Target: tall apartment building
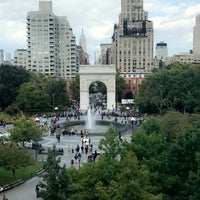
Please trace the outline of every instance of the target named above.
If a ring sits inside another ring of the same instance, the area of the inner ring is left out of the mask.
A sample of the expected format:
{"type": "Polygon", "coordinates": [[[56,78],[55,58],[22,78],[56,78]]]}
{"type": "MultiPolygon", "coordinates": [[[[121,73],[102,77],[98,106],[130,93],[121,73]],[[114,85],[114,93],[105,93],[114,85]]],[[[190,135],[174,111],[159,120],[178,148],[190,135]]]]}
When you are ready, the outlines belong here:
{"type": "Polygon", "coordinates": [[[101,51],[101,56],[100,54],[101,58],[101,64],[104,65],[110,65],[112,62],[112,56],[111,54],[112,44],[102,44],[100,45],[101,51]]]}
{"type": "Polygon", "coordinates": [[[177,54],[176,54],[172,56],[167,58],[165,62],[165,65],[169,65],[177,62],[184,64],[192,64],[192,63],[196,64],[200,64],[200,54],[194,54],[190,52],[186,52],[184,53],[185,52],[177,54]]]}
{"type": "Polygon", "coordinates": [[[6,64],[12,64],[13,60],[12,58],[12,54],[8,52],[5,53],[4,62],[6,64]]]}
{"type": "Polygon", "coordinates": [[[99,49],[96,49],[94,53],[94,65],[97,65],[101,63],[101,54],[99,49]]]}
{"type": "Polygon", "coordinates": [[[25,49],[17,49],[14,53],[14,65],[16,66],[20,66],[26,68],[27,64],[27,50],[25,49]]]}
{"type": "Polygon", "coordinates": [[[82,28],[82,33],[79,39],[79,45],[77,45],[77,53],[79,65],[88,65],[89,63],[89,54],[88,56],[87,51],[86,38],[84,34],[83,30],[82,28]]]}
{"type": "Polygon", "coordinates": [[[197,15],[196,18],[196,23],[193,29],[193,53],[196,54],[200,54],[200,15],[197,15]]]}
{"type": "Polygon", "coordinates": [[[0,49],[0,63],[1,65],[4,61],[4,50],[2,49],[0,49]]]}
{"type": "Polygon", "coordinates": [[[79,65],[89,65],[89,56],[84,50],[83,52],[82,46],[78,45],[77,46],[77,53],[79,65]]]}
{"type": "Polygon", "coordinates": [[[39,1],[39,11],[32,11],[28,12],[27,19],[27,36],[28,50],[27,70],[35,71],[56,77],[64,78],[69,79],[73,79],[78,71],[79,67],[76,58],[76,40],[69,23],[65,16],[56,16],[53,12],[52,5],[52,1],[39,1]]]}
{"type": "Polygon", "coordinates": [[[168,56],[168,54],[167,43],[160,41],[162,42],[157,43],[156,46],[156,55],[157,59],[163,61],[164,62],[168,56]]]}
{"type": "Polygon", "coordinates": [[[141,83],[140,79],[144,78],[145,74],[150,73],[153,65],[153,40],[154,36],[153,25],[152,21],[148,20],[148,12],[143,10],[143,0],[136,0],[138,1],[130,0],[121,0],[121,12],[119,15],[119,22],[114,26],[113,43],[112,47],[113,55],[113,63],[116,65],[117,69],[131,87],[132,92],[138,89],[138,84],[134,83],[138,78],[141,83]]]}

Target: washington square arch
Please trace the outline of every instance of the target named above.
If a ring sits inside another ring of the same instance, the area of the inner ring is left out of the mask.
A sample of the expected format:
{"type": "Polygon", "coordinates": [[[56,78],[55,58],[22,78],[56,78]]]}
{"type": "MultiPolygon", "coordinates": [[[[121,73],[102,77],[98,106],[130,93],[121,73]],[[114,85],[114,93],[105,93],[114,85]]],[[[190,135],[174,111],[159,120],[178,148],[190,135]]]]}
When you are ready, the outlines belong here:
{"type": "Polygon", "coordinates": [[[116,86],[115,88],[116,82],[116,70],[114,65],[81,65],[79,70],[80,82],[80,110],[87,110],[89,107],[89,88],[92,83],[99,81],[105,84],[105,85],[107,89],[107,109],[108,109],[112,110],[115,105],[115,100],[116,86]]]}

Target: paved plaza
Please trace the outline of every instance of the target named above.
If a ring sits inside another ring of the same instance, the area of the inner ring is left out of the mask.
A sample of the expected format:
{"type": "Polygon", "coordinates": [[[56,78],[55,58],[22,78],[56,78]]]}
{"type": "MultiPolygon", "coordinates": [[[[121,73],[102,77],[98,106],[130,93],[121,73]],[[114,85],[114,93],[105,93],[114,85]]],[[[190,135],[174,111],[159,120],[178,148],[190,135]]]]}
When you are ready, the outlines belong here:
{"type": "MultiPolygon", "coordinates": [[[[81,145],[81,139],[80,134],[76,135],[70,135],[72,136],[66,135],[64,136],[61,134],[60,142],[59,143],[56,137],[56,131],[54,135],[55,136],[52,136],[50,130],[49,130],[41,143],[43,148],[52,148],[54,144],[55,146],[56,144],[56,148],[63,148],[64,152],[64,154],[63,155],[59,155],[61,159],[61,165],[65,164],[67,168],[71,166],[71,159],[75,160],[74,157],[75,153],[72,153],[72,148],[74,148],[78,145],[81,145]]],[[[39,177],[35,177],[30,180],[12,189],[5,192],[6,196],[9,200],[36,200],[36,197],[35,188],[38,183],[40,179],[39,177]]],[[[99,152],[98,146],[99,142],[103,137],[102,135],[96,135],[92,134],[94,135],[87,135],[90,140],[90,144],[94,145],[93,146],[93,153],[96,149],[99,152]]],[[[83,163],[88,161],[88,157],[89,153],[87,154],[86,155],[83,151],[81,158],[80,165],[82,166],[83,163]]],[[[47,156],[46,154],[38,154],[38,160],[46,160],[47,156]]],[[[130,140],[130,135],[132,134],[125,134],[124,137],[126,140],[130,140]]],[[[78,161],[74,163],[74,167],[78,169],[79,167],[79,163],[78,161]]],[[[60,118],[59,123],[61,123],[65,122],[66,118],[60,118]]],[[[48,121],[48,126],[50,126],[51,120],[50,118],[48,121]]],[[[2,194],[0,194],[0,200],[2,199],[2,194]]],[[[43,122],[41,120],[41,126],[43,122]]]]}

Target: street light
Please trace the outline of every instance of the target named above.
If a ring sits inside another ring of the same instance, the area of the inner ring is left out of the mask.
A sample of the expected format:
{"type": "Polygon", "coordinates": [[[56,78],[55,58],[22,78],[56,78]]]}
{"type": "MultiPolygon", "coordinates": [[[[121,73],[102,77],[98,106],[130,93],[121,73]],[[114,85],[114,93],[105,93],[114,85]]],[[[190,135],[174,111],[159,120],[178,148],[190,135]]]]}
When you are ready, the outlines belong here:
{"type": "Polygon", "coordinates": [[[78,155],[79,167],[80,170],[80,165],[81,157],[81,153],[79,151],[78,155]]]}

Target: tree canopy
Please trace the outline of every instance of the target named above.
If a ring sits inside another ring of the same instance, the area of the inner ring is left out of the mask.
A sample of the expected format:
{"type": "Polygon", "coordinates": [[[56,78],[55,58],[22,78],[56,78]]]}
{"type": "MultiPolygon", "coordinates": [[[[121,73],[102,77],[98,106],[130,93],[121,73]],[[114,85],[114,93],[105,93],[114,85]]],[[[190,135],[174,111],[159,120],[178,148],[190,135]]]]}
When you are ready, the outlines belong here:
{"type": "Polygon", "coordinates": [[[66,197],[69,197],[70,193],[69,194],[70,190],[69,178],[66,170],[65,165],[62,168],[60,165],[60,158],[57,158],[56,146],[54,145],[52,150],[49,150],[47,161],[44,166],[45,172],[45,173],[42,180],[40,181],[39,186],[40,189],[38,195],[40,197],[44,200],[64,200],[69,199],[66,197]]]}
{"type": "Polygon", "coordinates": [[[41,140],[43,135],[42,134],[46,131],[48,131],[45,128],[37,125],[33,118],[31,118],[27,119],[24,115],[21,115],[17,120],[13,121],[14,125],[14,127],[9,129],[9,131],[11,134],[11,140],[15,142],[20,143],[21,143],[23,147],[25,143],[28,142],[37,142],[41,140]]]}
{"type": "Polygon", "coordinates": [[[168,110],[173,109],[177,111],[182,112],[196,113],[200,111],[200,104],[199,100],[200,96],[200,68],[199,64],[193,64],[187,65],[177,64],[177,63],[170,66],[157,70],[152,74],[146,76],[140,87],[138,92],[136,95],[136,103],[142,113],[158,113],[162,114],[164,111],[168,110]]]}
{"type": "Polygon", "coordinates": [[[23,148],[14,143],[8,143],[4,144],[0,144],[0,166],[9,171],[12,171],[13,173],[14,178],[15,176],[15,171],[20,168],[31,165],[33,162],[33,160],[30,154],[23,148]]]}
{"type": "Polygon", "coordinates": [[[30,79],[30,72],[21,67],[12,66],[8,65],[0,65],[0,108],[4,109],[5,108],[10,105],[14,102],[19,92],[19,89],[21,84],[29,81],[30,79]]]}

